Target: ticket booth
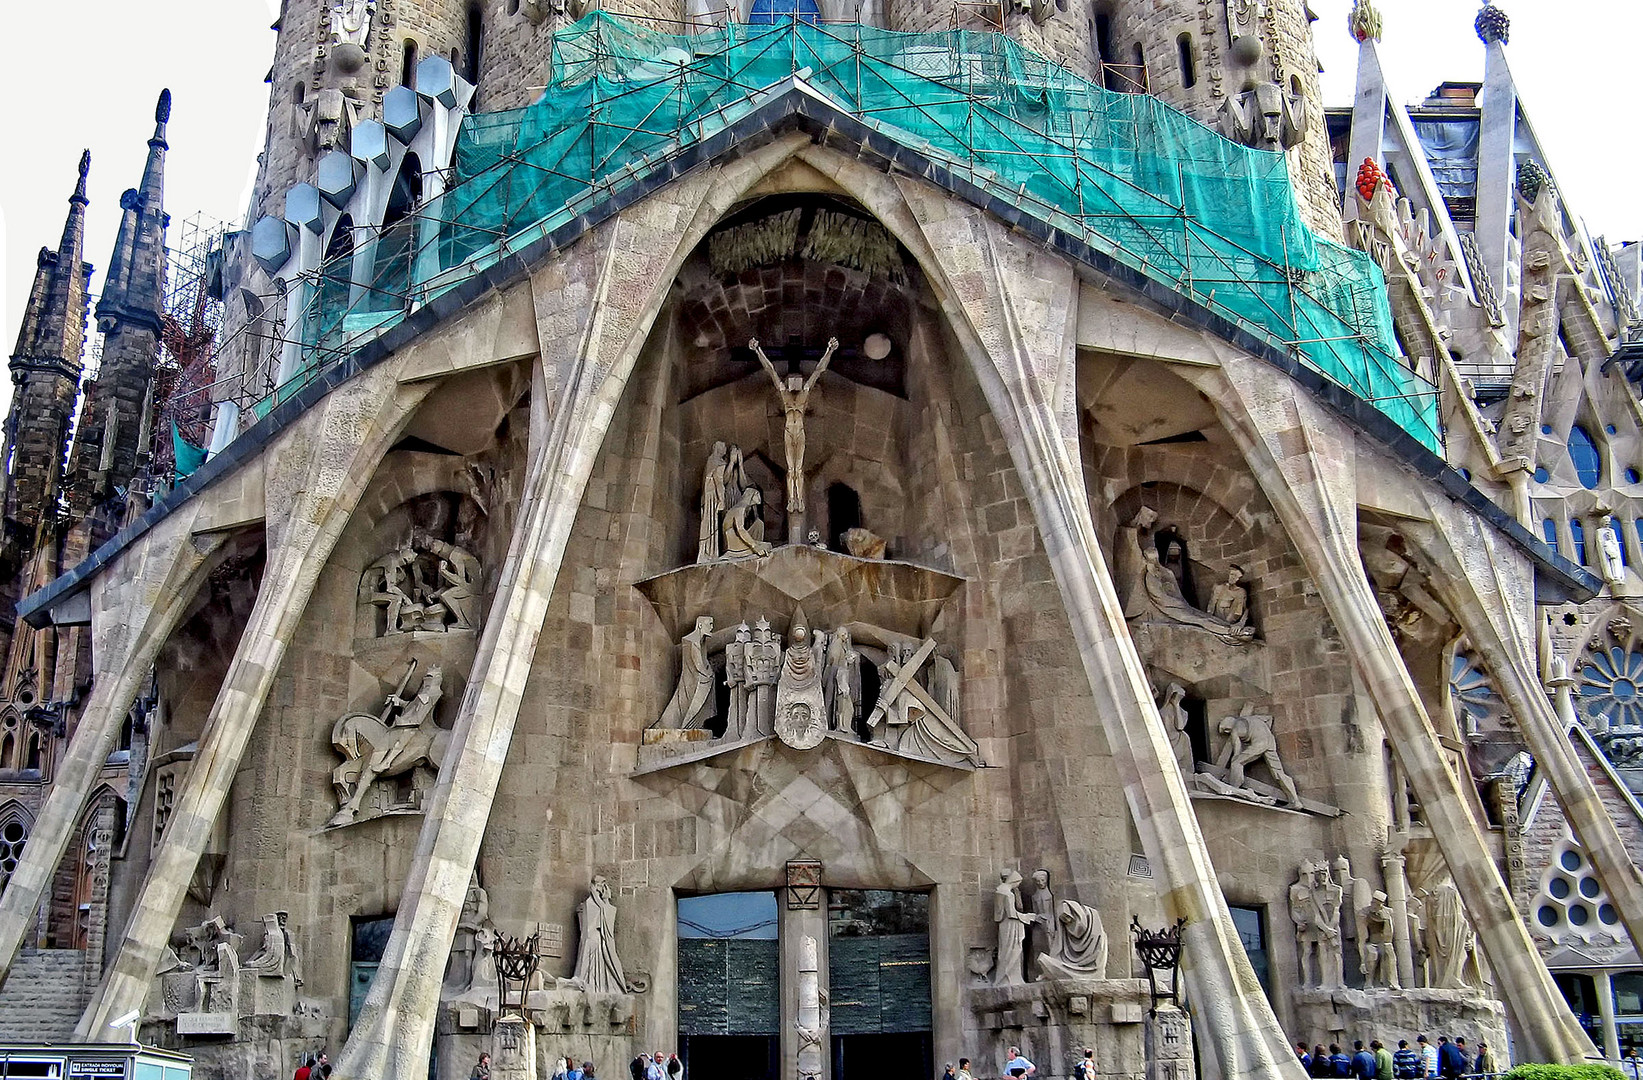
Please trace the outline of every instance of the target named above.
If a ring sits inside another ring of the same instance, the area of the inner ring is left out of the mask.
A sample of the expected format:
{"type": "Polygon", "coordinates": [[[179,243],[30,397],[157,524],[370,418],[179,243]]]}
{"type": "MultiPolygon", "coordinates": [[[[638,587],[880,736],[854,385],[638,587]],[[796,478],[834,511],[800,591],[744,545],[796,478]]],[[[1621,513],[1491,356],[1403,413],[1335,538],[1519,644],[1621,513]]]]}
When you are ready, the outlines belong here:
{"type": "Polygon", "coordinates": [[[186,1055],[166,1050],[129,1044],[46,1044],[0,1043],[0,1080],[28,1078],[32,1080],[90,1080],[95,1077],[110,1080],[191,1080],[192,1059],[186,1055]]]}

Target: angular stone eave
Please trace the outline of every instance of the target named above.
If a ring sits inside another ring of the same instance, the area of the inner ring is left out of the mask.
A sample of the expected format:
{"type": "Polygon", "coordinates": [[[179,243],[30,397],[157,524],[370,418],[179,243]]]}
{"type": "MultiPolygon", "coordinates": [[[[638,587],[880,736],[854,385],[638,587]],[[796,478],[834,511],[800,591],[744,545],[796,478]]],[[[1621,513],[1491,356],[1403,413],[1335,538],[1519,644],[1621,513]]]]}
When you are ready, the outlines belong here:
{"type": "Polygon", "coordinates": [[[520,282],[549,255],[570,246],[595,227],[687,173],[704,166],[734,160],[792,131],[807,134],[820,146],[889,171],[916,177],[974,206],[1071,261],[1085,275],[1122,289],[1151,312],[1220,340],[1280,370],[1390,454],[1398,464],[1434,482],[1504,534],[1535,562],[1537,587],[1546,602],[1589,599],[1602,588],[1597,577],[1553,551],[1371,403],[1304,365],[1291,350],[1286,350],[976,184],[954,168],[843,111],[791,76],[771,98],[713,135],[680,150],[552,232],[461,283],[314,377],[76,567],[18,601],[18,615],[36,627],[51,623],[50,610],[77,593],[132,542],[180,506],[259,454],[282,430],[335,389],[494,294],[520,282]]]}

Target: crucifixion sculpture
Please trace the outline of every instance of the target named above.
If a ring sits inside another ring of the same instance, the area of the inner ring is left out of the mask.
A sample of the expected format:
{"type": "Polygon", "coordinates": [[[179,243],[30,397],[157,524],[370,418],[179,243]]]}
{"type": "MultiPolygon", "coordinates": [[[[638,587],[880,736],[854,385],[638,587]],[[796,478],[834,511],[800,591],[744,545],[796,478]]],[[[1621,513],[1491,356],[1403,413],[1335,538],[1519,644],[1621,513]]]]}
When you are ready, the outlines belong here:
{"type": "Polygon", "coordinates": [[[805,419],[811,391],[827,367],[839,344],[837,338],[831,338],[819,362],[808,378],[793,369],[784,381],[756,339],[749,340],[749,347],[770,376],[776,387],[785,416],[784,439],[787,469],[786,478],[786,509],[789,527],[789,536],[802,538],[805,508],[804,485],[804,461],[806,444],[805,419]]]}

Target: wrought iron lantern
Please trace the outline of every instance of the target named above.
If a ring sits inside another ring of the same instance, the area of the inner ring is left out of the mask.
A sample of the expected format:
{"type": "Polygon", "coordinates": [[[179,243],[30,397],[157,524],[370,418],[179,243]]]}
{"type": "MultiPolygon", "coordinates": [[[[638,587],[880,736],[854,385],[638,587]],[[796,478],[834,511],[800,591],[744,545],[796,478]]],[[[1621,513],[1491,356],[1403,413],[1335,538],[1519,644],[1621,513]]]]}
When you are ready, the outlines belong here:
{"type": "Polygon", "coordinates": [[[1155,1014],[1160,999],[1168,999],[1172,1005],[1179,1005],[1178,984],[1179,978],[1178,971],[1183,946],[1182,932],[1187,920],[1179,917],[1173,925],[1154,931],[1147,930],[1140,924],[1138,916],[1133,916],[1131,929],[1135,939],[1135,949],[1146,971],[1152,998],[1152,1010],[1155,1014]],[[1158,972],[1166,973],[1167,985],[1162,991],[1159,987],[1158,972]]]}
{"type": "Polygon", "coordinates": [[[523,1014],[529,985],[538,967],[538,933],[520,940],[500,936],[494,955],[499,985],[499,1014],[523,1014]]]}

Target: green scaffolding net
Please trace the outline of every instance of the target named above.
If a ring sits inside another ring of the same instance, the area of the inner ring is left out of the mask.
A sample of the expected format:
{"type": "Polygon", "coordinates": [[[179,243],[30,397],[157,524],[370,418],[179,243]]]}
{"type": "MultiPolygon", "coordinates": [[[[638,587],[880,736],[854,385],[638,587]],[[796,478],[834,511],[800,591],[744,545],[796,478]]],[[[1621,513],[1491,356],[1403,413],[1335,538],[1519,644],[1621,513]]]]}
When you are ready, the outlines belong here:
{"type": "Polygon", "coordinates": [[[465,119],[446,192],[423,211],[429,220],[392,244],[385,232],[364,289],[346,290],[348,311],[312,318],[318,338],[374,331],[391,322],[411,298],[425,299],[557,228],[753,110],[796,77],[808,91],[995,196],[1273,342],[1379,409],[1428,448],[1441,448],[1436,390],[1401,361],[1382,274],[1367,255],[1313,235],[1300,218],[1283,155],[1239,146],[1148,95],[1106,91],[995,32],[900,33],[856,24],[812,24],[788,17],[767,25],[734,24],[694,34],[672,34],[601,11],[555,33],[550,81],[535,105],[465,119]]]}

